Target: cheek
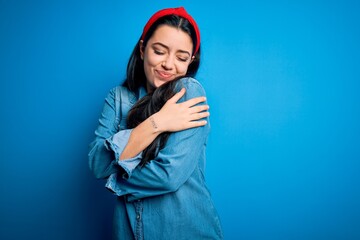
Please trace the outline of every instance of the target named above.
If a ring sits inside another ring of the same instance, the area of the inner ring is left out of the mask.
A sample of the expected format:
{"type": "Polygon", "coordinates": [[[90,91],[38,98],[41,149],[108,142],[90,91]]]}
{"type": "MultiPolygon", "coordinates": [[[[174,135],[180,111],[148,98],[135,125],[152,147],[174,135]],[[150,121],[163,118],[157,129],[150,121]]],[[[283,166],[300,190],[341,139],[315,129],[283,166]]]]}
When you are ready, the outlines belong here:
{"type": "Polygon", "coordinates": [[[144,61],[144,65],[143,68],[144,66],[144,71],[146,78],[146,79],[150,80],[148,79],[152,79],[152,75],[153,75],[151,70],[152,68],[148,62],[146,61],[144,61]]]}
{"type": "MultiPolygon", "coordinates": [[[[145,55],[144,60],[144,68],[145,72],[147,75],[151,73],[151,69],[156,66],[156,65],[158,61],[157,59],[153,57],[149,57],[149,55],[145,55]]],[[[149,77],[148,75],[147,77],[149,77]]]]}
{"type": "Polygon", "coordinates": [[[153,67],[157,65],[163,61],[163,57],[159,55],[154,54],[154,53],[149,50],[148,50],[145,55],[144,60],[146,63],[148,65],[152,67],[153,67]]]}
{"type": "Polygon", "coordinates": [[[187,73],[188,67],[190,65],[186,64],[180,64],[179,66],[178,64],[177,70],[178,74],[182,74],[185,75],[187,73]]]}

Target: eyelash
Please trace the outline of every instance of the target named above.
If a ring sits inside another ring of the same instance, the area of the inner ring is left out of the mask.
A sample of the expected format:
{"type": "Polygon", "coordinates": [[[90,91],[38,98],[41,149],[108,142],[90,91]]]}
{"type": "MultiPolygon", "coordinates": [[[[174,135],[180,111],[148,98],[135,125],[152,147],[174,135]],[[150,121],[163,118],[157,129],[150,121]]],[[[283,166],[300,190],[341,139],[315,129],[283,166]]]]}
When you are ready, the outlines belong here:
{"type": "MultiPolygon", "coordinates": [[[[158,55],[164,55],[164,53],[160,51],[154,49],[154,53],[158,55]]],[[[178,56],[178,60],[182,62],[186,62],[188,59],[179,58],[178,56]]]]}
{"type": "Polygon", "coordinates": [[[158,55],[163,55],[164,53],[157,50],[154,50],[154,53],[158,55]]]}
{"type": "Polygon", "coordinates": [[[177,58],[181,61],[184,62],[186,62],[188,59],[177,58]]]}

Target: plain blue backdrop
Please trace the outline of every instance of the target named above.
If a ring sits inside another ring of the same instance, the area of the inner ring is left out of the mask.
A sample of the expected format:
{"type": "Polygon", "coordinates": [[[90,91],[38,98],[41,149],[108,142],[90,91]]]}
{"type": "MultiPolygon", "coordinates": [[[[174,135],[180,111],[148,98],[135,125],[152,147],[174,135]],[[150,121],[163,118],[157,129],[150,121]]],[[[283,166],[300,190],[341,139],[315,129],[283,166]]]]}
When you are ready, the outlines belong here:
{"type": "Polygon", "coordinates": [[[104,181],[95,179],[89,171],[87,161],[88,145],[93,138],[105,96],[111,88],[123,81],[128,58],[148,18],[159,8],[184,6],[198,22],[202,36],[202,65],[197,78],[205,87],[210,105],[212,129],[208,145],[207,180],[222,222],[226,239],[360,239],[360,46],[360,5],[355,1],[220,1],[122,1],[118,0],[62,1],[20,1],[0,0],[0,74],[1,100],[0,184],[1,188],[0,209],[0,240],[17,239],[110,239],[114,196],[104,188],[104,181]]]}

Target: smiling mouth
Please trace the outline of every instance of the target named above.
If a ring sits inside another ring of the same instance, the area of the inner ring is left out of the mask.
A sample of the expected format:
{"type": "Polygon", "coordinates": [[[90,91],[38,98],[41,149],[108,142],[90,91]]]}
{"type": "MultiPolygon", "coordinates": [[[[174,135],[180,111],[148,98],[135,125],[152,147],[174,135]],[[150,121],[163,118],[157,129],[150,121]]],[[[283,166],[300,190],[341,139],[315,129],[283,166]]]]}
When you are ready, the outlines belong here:
{"type": "Polygon", "coordinates": [[[161,79],[165,79],[167,80],[173,77],[173,74],[162,71],[156,70],[155,71],[157,74],[161,79]]]}

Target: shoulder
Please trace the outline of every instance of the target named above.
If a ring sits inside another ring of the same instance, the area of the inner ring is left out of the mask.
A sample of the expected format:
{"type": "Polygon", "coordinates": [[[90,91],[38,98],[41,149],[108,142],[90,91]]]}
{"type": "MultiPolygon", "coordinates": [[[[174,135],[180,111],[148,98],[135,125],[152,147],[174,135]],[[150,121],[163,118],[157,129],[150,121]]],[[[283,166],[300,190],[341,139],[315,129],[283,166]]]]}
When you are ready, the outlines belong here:
{"type": "Polygon", "coordinates": [[[193,78],[189,77],[186,77],[179,79],[176,85],[176,92],[180,91],[182,87],[186,89],[185,99],[188,99],[201,96],[205,96],[206,94],[205,90],[199,81],[193,78]]]}
{"type": "Polygon", "coordinates": [[[109,94],[114,95],[118,92],[130,92],[126,87],[119,85],[117,86],[116,86],[110,89],[109,94]]]}
{"type": "Polygon", "coordinates": [[[195,79],[191,77],[185,77],[180,79],[179,79],[177,83],[177,88],[181,89],[182,87],[189,88],[199,88],[203,89],[203,87],[198,80],[195,79]]]}
{"type": "Polygon", "coordinates": [[[112,88],[111,88],[108,94],[108,99],[109,97],[117,101],[121,101],[130,102],[128,103],[136,102],[136,98],[135,94],[126,87],[119,85],[112,88]]]}

